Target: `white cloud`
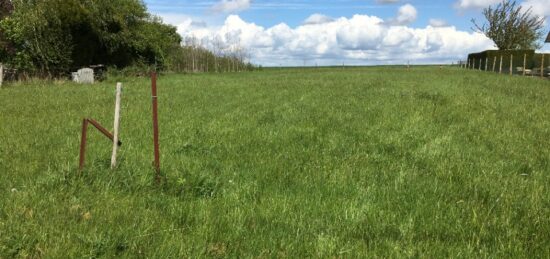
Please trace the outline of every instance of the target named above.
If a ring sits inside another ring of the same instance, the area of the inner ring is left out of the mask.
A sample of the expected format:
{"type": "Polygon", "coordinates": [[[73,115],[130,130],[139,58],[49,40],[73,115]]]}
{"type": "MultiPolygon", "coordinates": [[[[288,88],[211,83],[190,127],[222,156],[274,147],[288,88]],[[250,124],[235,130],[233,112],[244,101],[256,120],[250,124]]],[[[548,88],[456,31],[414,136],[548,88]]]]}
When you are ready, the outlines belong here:
{"type": "Polygon", "coordinates": [[[316,13],[307,18],[304,22],[304,24],[321,24],[330,22],[334,21],[334,19],[328,16],[321,14],[316,13]]]}
{"type": "Polygon", "coordinates": [[[550,1],[548,0],[525,0],[521,5],[525,8],[532,8],[532,12],[536,15],[545,17],[549,17],[550,15],[550,1]]]}
{"type": "MultiPolygon", "coordinates": [[[[550,0],[525,0],[521,2],[521,6],[525,8],[532,8],[533,14],[546,17],[550,16],[550,0]]],[[[501,3],[503,0],[456,0],[455,7],[462,10],[469,9],[480,9],[484,8],[501,3]]]]}
{"type": "Polygon", "coordinates": [[[428,26],[424,28],[413,28],[401,25],[392,25],[375,16],[361,15],[355,15],[349,18],[343,17],[320,24],[307,24],[292,28],[283,23],[267,28],[242,20],[238,15],[229,15],[222,26],[205,28],[193,26],[190,20],[178,25],[178,31],[184,36],[196,36],[206,47],[213,48],[214,39],[221,41],[224,49],[228,51],[240,47],[247,49],[254,63],[265,65],[296,65],[303,64],[304,59],[324,65],[339,64],[344,60],[348,64],[390,64],[403,63],[410,60],[416,63],[433,63],[454,61],[463,58],[468,53],[481,51],[493,47],[494,43],[482,34],[458,30],[454,27],[442,27],[428,26]]]}
{"type": "Polygon", "coordinates": [[[429,25],[433,27],[444,27],[448,26],[447,22],[445,20],[439,19],[430,19],[429,21],[429,25]]]}
{"type": "Polygon", "coordinates": [[[405,4],[399,8],[398,12],[396,17],[387,22],[393,25],[404,25],[409,24],[415,21],[417,17],[417,11],[415,7],[409,4],[405,4]]]}
{"type": "Polygon", "coordinates": [[[459,9],[481,9],[502,2],[502,0],[459,0],[455,3],[455,7],[459,9]]]}
{"type": "Polygon", "coordinates": [[[211,7],[214,12],[223,13],[233,13],[245,10],[249,8],[251,4],[251,0],[222,0],[211,7]]]}

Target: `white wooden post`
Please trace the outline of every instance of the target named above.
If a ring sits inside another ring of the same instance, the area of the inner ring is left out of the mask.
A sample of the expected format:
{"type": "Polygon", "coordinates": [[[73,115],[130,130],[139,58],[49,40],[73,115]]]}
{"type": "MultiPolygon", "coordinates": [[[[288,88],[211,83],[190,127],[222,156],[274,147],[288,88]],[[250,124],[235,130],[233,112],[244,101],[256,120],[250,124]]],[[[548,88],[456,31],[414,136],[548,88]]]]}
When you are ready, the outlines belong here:
{"type": "Polygon", "coordinates": [[[482,58],[480,58],[479,61],[479,68],[478,68],[480,72],[482,69],[482,58]]]}
{"type": "Polygon", "coordinates": [[[500,57],[500,63],[499,74],[503,73],[502,72],[503,58],[502,54],[500,57]]]}
{"type": "Polygon", "coordinates": [[[489,70],[488,69],[488,62],[489,60],[487,56],[486,58],[485,67],[485,71],[489,70]]]}
{"type": "Polygon", "coordinates": [[[122,83],[117,83],[116,90],[115,114],[114,122],[113,143],[113,148],[111,162],[111,169],[114,169],[116,166],[116,158],[118,149],[119,135],[120,115],[121,101],[122,83]]]}
{"type": "Polygon", "coordinates": [[[526,72],[526,54],[524,54],[523,70],[523,76],[525,76],[526,72]]]}
{"type": "Polygon", "coordinates": [[[495,55],[494,59],[492,71],[495,72],[496,70],[496,64],[497,58],[495,55]]]}

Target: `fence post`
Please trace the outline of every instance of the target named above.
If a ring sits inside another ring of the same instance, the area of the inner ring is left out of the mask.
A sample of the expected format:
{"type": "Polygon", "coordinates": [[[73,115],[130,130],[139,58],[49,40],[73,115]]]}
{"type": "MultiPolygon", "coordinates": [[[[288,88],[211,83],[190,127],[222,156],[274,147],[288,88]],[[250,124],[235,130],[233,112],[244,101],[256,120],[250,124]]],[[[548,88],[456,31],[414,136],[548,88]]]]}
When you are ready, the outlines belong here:
{"type": "Polygon", "coordinates": [[[161,179],[160,172],[160,164],[159,143],[158,120],[158,113],[157,80],[157,75],[154,71],[151,76],[152,86],[152,95],[153,125],[153,129],[154,151],[154,164],[156,175],[155,179],[159,184],[161,179]]]}
{"type": "Polygon", "coordinates": [[[502,54],[500,57],[500,61],[499,74],[503,73],[502,72],[503,58],[502,54]]]}
{"type": "Polygon", "coordinates": [[[118,148],[119,131],[120,119],[121,97],[122,87],[122,83],[117,83],[116,88],[115,114],[114,122],[113,139],[113,146],[111,162],[111,169],[117,168],[116,167],[117,160],[116,160],[118,148]]]}
{"type": "Polygon", "coordinates": [[[526,72],[526,54],[524,54],[523,70],[523,76],[525,76],[526,72]]]}
{"type": "Polygon", "coordinates": [[[543,54],[542,53],[541,68],[541,77],[544,77],[544,59],[545,55],[543,54]]]}
{"type": "Polygon", "coordinates": [[[0,63],[0,88],[2,88],[3,80],[3,75],[4,67],[2,63],[0,63]]]}
{"type": "Polygon", "coordinates": [[[81,140],[80,152],[79,159],[79,171],[82,171],[84,167],[85,159],[86,144],[87,134],[87,129],[88,121],[87,119],[83,119],[82,127],[81,140]]]}
{"type": "Polygon", "coordinates": [[[492,68],[492,72],[495,72],[496,70],[496,62],[497,58],[495,55],[492,68]]]}
{"type": "Polygon", "coordinates": [[[486,58],[485,67],[485,71],[489,70],[488,69],[488,60],[489,60],[487,56],[486,58]]]}
{"type": "Polygon", "coordinates": [[[513,75],[513,54],[511,54],[510,63],[510,75],[513,75]]]}
{"type": "Polygon", "coordinates": [[[479,68],[478,66],[480,72],[482,69],[482,58],[480,58],[479,61],[479,68]]]}

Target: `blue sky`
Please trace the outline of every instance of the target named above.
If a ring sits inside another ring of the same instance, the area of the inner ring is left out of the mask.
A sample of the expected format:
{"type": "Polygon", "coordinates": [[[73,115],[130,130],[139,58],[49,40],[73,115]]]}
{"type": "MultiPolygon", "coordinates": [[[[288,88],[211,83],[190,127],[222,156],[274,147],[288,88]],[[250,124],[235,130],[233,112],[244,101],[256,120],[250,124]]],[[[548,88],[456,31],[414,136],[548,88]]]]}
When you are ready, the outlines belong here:
{"type": "MultiPolygon", "coordinates": [[[[492,42],[483,36],[472,31],[471,18],[481,19],[481,9],[500,0],[412,0],[408,1],[394,0],[321,0],[314,1],[298,0],[279,1],[271,0],[219,0],[203,1],[181,0],[144,0],[150,12],[161,16],[165,21],[178,27],[178,31],[182,36],[195,38],[196,43],[212,49],[215,41],[221,43],[221,52],[227,53],[245,50],[247,58],[256,63],[267,65],[298,65],[304,62],[326,65],[346,63],[353,64],[391,64],[407,62],[424,63],[449,63],[463,58],[468,52],[484,50],[493,46],[492,42]]],[[[524,0],[519,3],[532,8],[537,15],[548,17],[550,13],[550,0],[524,0]]],[[[550,50],[548,44],[543,50],[550,50]]]]}
{"type": "MultiPolygon", "coordinates": [[[[406,1],[389,4],[380,4],[373,0],[321,0],[311,1],[299,0],[289,1],[257,0],[252,2],[251,7],[238,13],[244,20],[252,22],[262,26],[269,27],[283,22],[292,27],[300,25],[306,18],[315,13],[321,13],[334,17],[347,17],[357,14],[375,15],[385,19],[393,17],[402,3],[412,3],[419,12],[419,17],[411,26],[427,26],[430,19],[444,19],[461,29],[466,30],[470,29],[471,25],[470,18],[480,17],[480,11],[475,9],[454,9],[455,1],[451,0],[426,0],[406,1]]],[[[223,13],[212,13],[211,9],[218,1],[167,0],[146,0],[145,2],[152,13],[163,15],[187,15],[214,21],[219,20],[223,13]]]]}

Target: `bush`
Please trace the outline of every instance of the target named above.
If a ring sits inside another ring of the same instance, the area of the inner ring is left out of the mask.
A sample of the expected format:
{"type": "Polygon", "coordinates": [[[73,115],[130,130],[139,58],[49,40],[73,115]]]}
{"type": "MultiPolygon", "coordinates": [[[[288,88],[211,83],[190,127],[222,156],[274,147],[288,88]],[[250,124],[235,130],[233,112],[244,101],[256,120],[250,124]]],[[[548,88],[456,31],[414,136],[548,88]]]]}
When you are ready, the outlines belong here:
{"type": "Polygon", "coordinates": [[[87,67],[91,65],[101,64],[122,68],[139,63],[150,65],[160,68],[164,68],[169,48],[180,45],[181,39],[174,26],[163,24],[160,19],[148,13],[144,4],[141,0],[100,0],[90,1],[68,0],[33,1],[13,0],[14,12],[0,19],[0,57],[5,63],[19,72],[44,77],[64,77],[76,68],[87,67]]]}

